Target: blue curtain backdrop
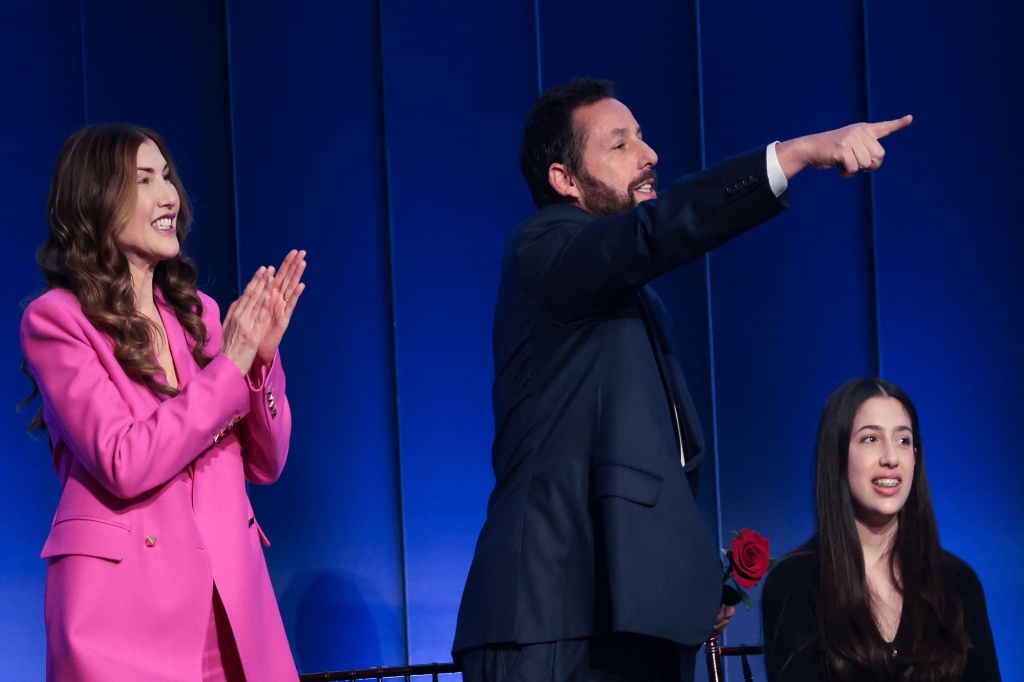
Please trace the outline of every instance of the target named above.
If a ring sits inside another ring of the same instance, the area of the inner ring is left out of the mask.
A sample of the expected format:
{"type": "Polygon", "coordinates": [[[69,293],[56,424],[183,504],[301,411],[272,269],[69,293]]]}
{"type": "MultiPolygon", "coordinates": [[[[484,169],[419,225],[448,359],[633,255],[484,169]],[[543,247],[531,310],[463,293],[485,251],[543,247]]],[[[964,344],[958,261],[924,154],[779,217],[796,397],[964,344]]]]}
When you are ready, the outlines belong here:
{"type": "MultiPolygon", "coordinates": [[[[880,374],[904,386],[918,404],[943,544],[972,563],[987,590],[1004,680],[1024,678],[1019,615],[1024,610],[1022,464],[1015,435],[1024,371],[1018,336],[1024,327],[1024,249],[1012,182],[1024,151],[1020,35],[1024,5],[1002,2],[744,2],[569,0],[409,3],[392,0],[290,3],[190,0],[164,5],[116,0],[25,0],[0,7],[0,225],[7,229],[1,328],[0,449],[9,467],[0,497],[0,681],[43,678],[43,562],[37,558],[60,493],[45,443],[24,433],[31,411],[13,408],[28,392],[17,335],[22,302],[43,284],[33,257],[46,232],[43,208],[55,156],[66,136],[88,122],[131,121],[157,129],[170,145],[196,209],[189,250],[199,262],[203,287],[225,307],[259,264],[276,264],[290,247],[309,249],[308,287],[282,349],[295,419],[290,461],[279,484],[250,491],[271,543],[267,558],[296,660],[301,672],[448,659],[459,599],[491,487],[490,330],[503,236],[533,210],[516,164],[522,121],[540,90],[577,74],[611,78],[660,157],[665,180],[751,147],[860,120],[915,115],[915,125],[886,141],[889,157],[879,174],[844,182],[833,173],[804,173],[792,183],[792,211],[655,283],[673,314],[691,388],[715,455],[704,471],[699,502],[725,547],[734,531],[750,526],[768,536],[778,557],[812,532],[812,447],[818,412],[831,390],[851,376],[880,374]]],[[[760,641],[757,611],[735,618],[728,643],[760,641]]]]}

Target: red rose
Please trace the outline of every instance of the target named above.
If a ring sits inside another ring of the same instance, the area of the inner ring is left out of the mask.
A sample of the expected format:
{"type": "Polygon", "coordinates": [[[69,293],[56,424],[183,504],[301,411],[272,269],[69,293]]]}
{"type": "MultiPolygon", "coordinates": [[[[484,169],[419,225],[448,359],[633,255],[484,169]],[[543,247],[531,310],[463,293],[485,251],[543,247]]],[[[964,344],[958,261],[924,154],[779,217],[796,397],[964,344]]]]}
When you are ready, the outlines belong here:
{"type": "Polygon", "coordinates": [[[730,569],[737,584],[744,588],[750,588],[755,586],[768,570],[770,563],[770,550],[768,540],[754,531],[744,528],[734,537],[729,554],[730,569]]]}

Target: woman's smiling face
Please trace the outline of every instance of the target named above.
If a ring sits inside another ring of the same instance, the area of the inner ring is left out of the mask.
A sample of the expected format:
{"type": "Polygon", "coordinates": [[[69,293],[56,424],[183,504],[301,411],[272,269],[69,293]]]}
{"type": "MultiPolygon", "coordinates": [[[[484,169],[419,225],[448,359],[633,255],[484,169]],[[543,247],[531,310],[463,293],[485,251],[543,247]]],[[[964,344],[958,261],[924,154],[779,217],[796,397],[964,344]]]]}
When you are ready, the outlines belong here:
{"type": "Polygon", "coordinates": [[[160,261],[172,258],[178,254],[180,247],[176,233],[176,222],[179,205],[179,193],[169,176],[169,166],[156,144],[149,139],[139,146],[136,168],[136,204],[130,220],[120,231],[115,240],[129,261],[134,276],[139,272],[152,269],[160,261]]]}
{"type": "Polygon", "coordinates": [[[848,481],[854,508],[854,516],[858,524],[872,528],[880,528],[892,522],[907,500],[912,486],[916,457],[911,420],[904,406],[896,398],[879,396],[867,399],[857,411],[852,428],[848,460],[848,481]]]}

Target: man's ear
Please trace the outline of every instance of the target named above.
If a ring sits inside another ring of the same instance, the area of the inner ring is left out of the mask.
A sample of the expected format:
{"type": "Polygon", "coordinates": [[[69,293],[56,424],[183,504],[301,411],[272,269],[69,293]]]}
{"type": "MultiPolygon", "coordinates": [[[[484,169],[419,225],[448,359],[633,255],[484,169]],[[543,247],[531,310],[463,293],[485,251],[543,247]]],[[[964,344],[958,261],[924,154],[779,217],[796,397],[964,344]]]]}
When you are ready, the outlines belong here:
{"type": "Polygon", "coordinates": [[[561,196],[568,199],[574,200],[574,203],[578,202],[581,197],[580,189],[576,178],[563,163],[552,163],[549,168],[548,175],[549,182],[553,189],[561,196]]]}

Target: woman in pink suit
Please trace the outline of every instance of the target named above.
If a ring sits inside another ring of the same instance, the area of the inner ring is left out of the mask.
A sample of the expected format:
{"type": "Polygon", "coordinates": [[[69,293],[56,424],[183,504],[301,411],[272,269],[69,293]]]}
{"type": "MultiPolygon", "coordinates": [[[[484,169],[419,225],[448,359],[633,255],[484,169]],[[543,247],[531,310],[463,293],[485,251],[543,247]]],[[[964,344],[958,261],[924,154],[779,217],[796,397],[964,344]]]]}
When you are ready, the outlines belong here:
{"type": "Polygon", "coordinates": [[[43,404],[32,425],[49,433],[55,469],[64,488],[42,556],[48,560],[45,606],[48,679],[80,682],[237,680],[279,682],[298,678],[262,552],[268,542],[255,519],[244,484],[275,482],[286,460],[291,421],[278,347],[301,292],[305,252],[290,252],[279,270],[261,267],[221,322],[216,302],[196,290],[196,266],[181,252],[190,217],[187,201],[165,145],[153,131],[125,126],[93,126],[80,131],[67,140],[57,161],[47,208],[51,231],[37,258],[47,282],[46,291],[27,306],[21,324],[22,347],[43,404]]]}

